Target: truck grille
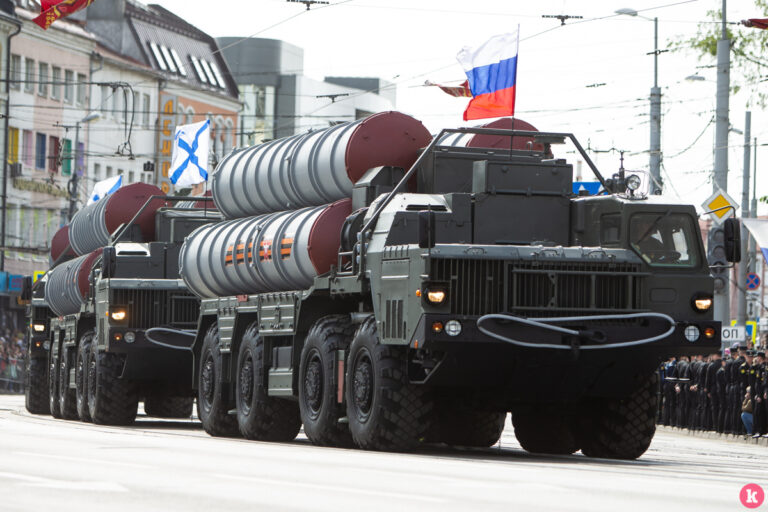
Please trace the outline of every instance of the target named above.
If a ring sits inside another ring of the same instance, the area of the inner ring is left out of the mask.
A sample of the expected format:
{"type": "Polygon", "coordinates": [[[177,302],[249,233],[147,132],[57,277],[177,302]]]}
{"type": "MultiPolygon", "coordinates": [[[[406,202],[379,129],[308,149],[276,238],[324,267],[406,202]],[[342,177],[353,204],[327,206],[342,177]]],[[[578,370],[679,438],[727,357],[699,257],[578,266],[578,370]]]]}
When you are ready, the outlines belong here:
{"type": "Polygon", "coordinates": [[[607,264],[603,262],[559,261],[516,261],[445,259],[432,259],[431,264],[431,280],[449,283],[451,313],[459,315],[478,315],[503,312],[535,317],[556,316],[572,314],[593,314],[636,311],[640,310],[642,277],[639,265],[628,263],[607,264]]]}
{"type": "Polygon", "coordinates": [[[32,319],[34,323],[43,323],[47,321],[53,314],[52,310],[47,307],[43,307],[37,306],[32,308],[32,319]]]}
{"type": "Polygon", "coordinates": [[[196,326],[199,312],[199,302],[196,296],[186,291],[174,290],[154,290],[112,289],[113,297],[112,304],[127,307],[127,328],[146,329],[153,327],[166,326],[180,328],[196,326]]]}

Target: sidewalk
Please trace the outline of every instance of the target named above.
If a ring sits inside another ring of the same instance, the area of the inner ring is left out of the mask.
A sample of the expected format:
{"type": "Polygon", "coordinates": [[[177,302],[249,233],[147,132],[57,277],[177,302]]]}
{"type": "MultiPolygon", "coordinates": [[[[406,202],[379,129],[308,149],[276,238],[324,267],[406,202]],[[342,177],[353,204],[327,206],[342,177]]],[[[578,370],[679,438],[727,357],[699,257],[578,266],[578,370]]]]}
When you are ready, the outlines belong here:
{"type": "Polygon", "coordinates": [[[745,439],[743,435],[720,434],[720,433],[709,431],[694,431],[680,428],[661,425],[657,425],[657,431],[669,433],[675,433],[687,435],[691,437],[695,437],[711,439],[715,439],[743,444],[759,445],[768,447],[768,438],[762,437],[754,439],[750,436],[745,439]]]}

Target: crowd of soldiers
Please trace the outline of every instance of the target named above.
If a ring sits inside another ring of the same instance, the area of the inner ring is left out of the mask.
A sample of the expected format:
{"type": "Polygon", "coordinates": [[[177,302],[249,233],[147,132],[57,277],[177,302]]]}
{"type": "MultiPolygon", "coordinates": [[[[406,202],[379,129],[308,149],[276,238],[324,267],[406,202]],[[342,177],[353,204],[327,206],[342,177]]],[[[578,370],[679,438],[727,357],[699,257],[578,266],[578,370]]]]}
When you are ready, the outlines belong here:
{"type": "Polygon", "coordinates": [[[731,348],[705,356],[671,358],[659,368],[661,393],[659,423],[675,427],[757,437],[762,436],[768,437],[768,371],[765,352],[756,352],[736,343],[731,348]],[[743,416],[744,411],[751,416],[743,416]]]}

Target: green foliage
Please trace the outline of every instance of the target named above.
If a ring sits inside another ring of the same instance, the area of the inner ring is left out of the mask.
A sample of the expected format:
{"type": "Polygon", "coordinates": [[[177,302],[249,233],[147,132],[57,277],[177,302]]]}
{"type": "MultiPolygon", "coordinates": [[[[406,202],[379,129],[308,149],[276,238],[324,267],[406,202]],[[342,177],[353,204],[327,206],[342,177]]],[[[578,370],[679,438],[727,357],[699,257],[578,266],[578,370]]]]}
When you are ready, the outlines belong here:
{"type": "MultiPolygon", "coordinates": [[[[741,25],[727,25],[726,32],[731,43],[731,91],[736,93],[743,89],[748,95],[748,105],[764,107],[768,104],[768,94],[766,84],[768,80],[768,31],[741,25]]],[[[709,20],[698,24],[696,36],[669,41],[668,47],[674,51],[692,51],[697,54],[699,61],[715,64],[717,49],[717,43],[721,36],[722,10],[711,10],[706,13],[709,20]]],[[[754,0],[755,10],[751,17],[756,18],[768,17],[768,0],[754,0]]]]}

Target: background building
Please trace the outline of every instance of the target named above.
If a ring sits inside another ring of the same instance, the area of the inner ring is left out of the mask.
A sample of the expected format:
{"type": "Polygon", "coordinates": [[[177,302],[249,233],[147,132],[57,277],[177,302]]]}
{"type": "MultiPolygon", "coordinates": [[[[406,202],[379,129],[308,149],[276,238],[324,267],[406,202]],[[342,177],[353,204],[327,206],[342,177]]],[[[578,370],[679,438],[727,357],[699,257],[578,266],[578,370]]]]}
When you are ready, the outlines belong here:
{"type": "Polygon", "coordinates": [[[279,40],[260,38],[223,37],[217,39],[239,88],[243,109],[240,119],[238,146],[244,146],[308,131],[327,127],[336,123],[362,118],[372,113],[394,109],[396,100],[395,86],[377,78],[347,77],[327,77],[321,82],[305,75],[303,52],[301,48],[279,40]]]}

